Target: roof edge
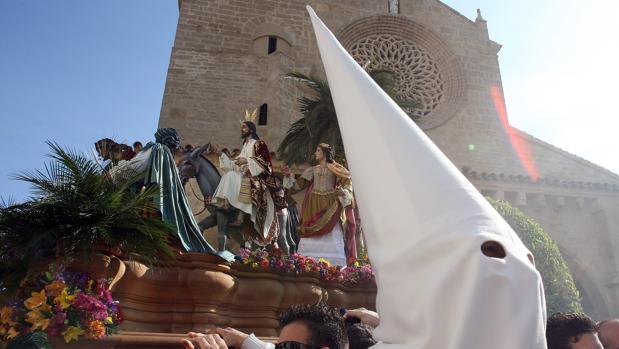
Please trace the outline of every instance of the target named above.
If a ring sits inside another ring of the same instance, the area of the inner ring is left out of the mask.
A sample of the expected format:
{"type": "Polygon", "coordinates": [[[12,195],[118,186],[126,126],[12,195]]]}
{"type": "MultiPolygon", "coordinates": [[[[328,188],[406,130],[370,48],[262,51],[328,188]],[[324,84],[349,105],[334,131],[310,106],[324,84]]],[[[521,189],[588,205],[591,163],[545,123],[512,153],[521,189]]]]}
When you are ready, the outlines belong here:
{"type": "Polygon", "coordinates": [[[562,149],[549,143],[542,140],[526,132],[512,126],[509,126],[515,131],[515,135],[527,141],[535,143],[549,150],[559,154],[567,157],[581,164],[602,172],[613,177],[619,182],[619,174],[612,171],[594,163],[586,159],[562,149]]]}

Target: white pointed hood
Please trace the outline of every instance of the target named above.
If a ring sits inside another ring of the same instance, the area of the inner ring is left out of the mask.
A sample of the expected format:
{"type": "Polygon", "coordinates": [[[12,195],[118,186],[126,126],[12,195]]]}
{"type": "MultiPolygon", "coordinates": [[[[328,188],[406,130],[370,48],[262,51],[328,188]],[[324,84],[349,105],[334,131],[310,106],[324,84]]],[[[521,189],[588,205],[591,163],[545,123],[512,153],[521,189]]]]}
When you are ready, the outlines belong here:
{"type": "Polygon", "coordinates": [[[371,261],[376,274],[378,287],[377,308],[382,322],[373,334],[382,344],[410,349],[545,349],[545,304],[541,277],[527,257],[530,253],[510,227],[436,146],[365,72],[346,51],[309,6],[308,8],[336,109],[348,161],[355,185],[355,191],[371,261]],[[488,241],[498,242],[507,254],[503,258],[493,258],[482,254],[481,245],[488,241]]]}

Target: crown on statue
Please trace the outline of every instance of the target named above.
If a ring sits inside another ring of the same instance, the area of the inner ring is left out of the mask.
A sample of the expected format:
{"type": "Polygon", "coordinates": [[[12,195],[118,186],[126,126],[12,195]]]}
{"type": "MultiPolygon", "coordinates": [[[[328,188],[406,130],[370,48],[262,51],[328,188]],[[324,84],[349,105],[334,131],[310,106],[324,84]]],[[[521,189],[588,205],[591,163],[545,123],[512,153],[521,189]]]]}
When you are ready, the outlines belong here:
{"type": "Polygon", "coordinates": [[[258,109],[254,109],[253,112],[250,112],[250,111],[246,109],[244,118],[245,119],[241,121],[249,121],[255,123],[257,116],[258,109]]]}

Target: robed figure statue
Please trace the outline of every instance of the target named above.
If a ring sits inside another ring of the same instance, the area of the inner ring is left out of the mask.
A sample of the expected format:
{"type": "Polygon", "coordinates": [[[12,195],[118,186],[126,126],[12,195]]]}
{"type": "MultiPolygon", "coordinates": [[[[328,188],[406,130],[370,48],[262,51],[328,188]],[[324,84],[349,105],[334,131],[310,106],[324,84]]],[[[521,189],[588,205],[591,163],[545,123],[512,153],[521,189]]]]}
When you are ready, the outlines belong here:
{"type": "Polygon", "coordinates": [[[115,166],[110,169],[110,175],[114,176],[122,173],[127,170],[137,173],[144,173],[143,180],[138,186],[156,186],[158,190],[154,198],[154,205],[161,215],[164,222],[168,223],[177,234],[180,243],[185,250],[191,252],[203,252],[216,254],[231,261],[233,257],[229,252],[223,251],[217,253],[204,238],[196,221],[182,185],[173,153],[180,146],[180,139],[175,128],[160,128],[155,134],[155,142],[150,142],[145,146],[131,159],[127,161],[121,161],[115,166]]]}
{"type": "Polygon", "coordinates": [[[250,248],[252,243],[261,246],[269,245],[275,242],[279,233],[276,211],[287,207],[284,197],[276,195],[279,188],[273,176],[273,171],[270,154],[266,143],[258,137],[255,122],[248,120],[255,118],[255,111],[252,115],[246,112],[246,120],[241,122],[241,137],[243,141],[243,146],[239,155],[231,159],[215,145],[215,150],[220,157],[220,167],[224,173],[211,201],[213,205],[225,209],[233,207],[240,210],[243,224],[243,237],[245,242],[243,247],[250,248]]]}
{"type": "Polygon", "coordinates": [[[336,265],[350,265],[356,260],[357,256],[355,235],[356,231],[356,222],[354,212],[354,202],[350,172],[343,166],[333,160],[333,148],[325,143],[320,143],[316,149],[315,156],[318,165],[307,168],[301,176],[301,180],[308,187],[301,209],[301,220],[299,230],[300,239],[298,253],[302,255],[326,259],[336,265]]]}

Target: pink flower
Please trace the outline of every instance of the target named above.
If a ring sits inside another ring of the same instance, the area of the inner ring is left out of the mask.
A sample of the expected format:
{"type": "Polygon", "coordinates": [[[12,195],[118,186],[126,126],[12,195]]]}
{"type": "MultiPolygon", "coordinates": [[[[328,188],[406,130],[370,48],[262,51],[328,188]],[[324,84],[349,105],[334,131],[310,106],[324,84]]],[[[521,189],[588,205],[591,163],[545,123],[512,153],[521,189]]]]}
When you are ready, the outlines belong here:
{"type": "Polygon", "coordinates": [[[250,257],[250,251],[249,249],[241,248],[239,252],[239,254],[242,259],[246,259],[250,257]]]}
{"type": "Polygon", "coordinates": [[[107,306],[103,303],[94,297],[83,292],[79,292],[76,297],[73,303],[75,307],[83,312],[89,319],[96,320],[105,320],[108,316],[107,310],[107,306]]]}

